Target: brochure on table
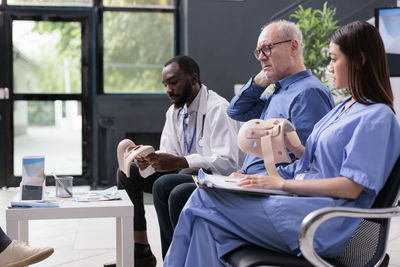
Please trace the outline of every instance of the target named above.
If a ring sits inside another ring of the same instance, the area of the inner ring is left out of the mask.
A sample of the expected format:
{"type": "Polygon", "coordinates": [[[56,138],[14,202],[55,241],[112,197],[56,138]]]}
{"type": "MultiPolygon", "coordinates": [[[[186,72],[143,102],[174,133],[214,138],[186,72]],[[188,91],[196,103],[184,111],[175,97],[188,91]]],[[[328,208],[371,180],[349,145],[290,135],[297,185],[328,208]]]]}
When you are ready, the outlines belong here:
{"type": "Polygon", "coordinates": [[[22,160],[22,177],[20,185],[20,200],[43,200],[45,197],[45,179],[44,170],[45,156],[25,156],[22,160]]]}

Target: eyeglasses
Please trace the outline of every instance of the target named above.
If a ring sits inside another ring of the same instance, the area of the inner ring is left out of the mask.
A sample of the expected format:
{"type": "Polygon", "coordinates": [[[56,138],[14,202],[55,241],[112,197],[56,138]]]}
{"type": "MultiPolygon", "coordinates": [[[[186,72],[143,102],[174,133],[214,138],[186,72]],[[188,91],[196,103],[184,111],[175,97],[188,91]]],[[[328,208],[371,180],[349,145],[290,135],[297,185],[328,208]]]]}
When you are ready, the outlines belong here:
{"type": "Polygon", "coordinates": [[[271,50],[272,50],[274,46],[280,44],[292,41],[293,40],[284,40],[286,41],[282,41],[273,43],[267,45],[263,45],[261,48],[262,49],[257,49],[253,51],[253,54],[256,59],[259,60],[261,53],[266,57],[270,56],[272,52],[271,50]]]}

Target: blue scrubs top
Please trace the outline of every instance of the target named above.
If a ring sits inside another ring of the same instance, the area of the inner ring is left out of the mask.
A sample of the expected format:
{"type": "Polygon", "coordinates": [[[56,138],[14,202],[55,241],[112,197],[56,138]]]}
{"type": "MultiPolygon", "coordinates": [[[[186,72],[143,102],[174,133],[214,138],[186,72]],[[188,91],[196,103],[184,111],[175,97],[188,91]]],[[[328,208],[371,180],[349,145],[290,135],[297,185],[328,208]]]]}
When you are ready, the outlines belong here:
{"type": "MultiPolygon", "coordinates": [[[[284,167],[278,167],[278,171],[282,177],[290,179],[300,173],[305,173],[304,179],[308,180],[343,176],[351,179],[365,187],[357,199],[312,198],[302,197],[289,198],[285,197],[271,197],[268,203],[268,213],[272,222],[290,247],[294,250],[298,249],[298,232],[301,222],[306,215],[313,210],[328,206],[341,206],[363,208],[370,208],[376,196],[383,186],[400,153],[400,127],[392,111],[387,105],[381,104],[364,105],[357,102],[344,111],[343,106],[350,100],[350,98],[330,112],[316,124],[314,129],[306,143],[306,148],[301,159],[284,167]]],[[[327,221],[318,230],[316,236],[316,250],[326,256],[334,256],[340,253],[345,244],[357,227],[360,220],[345,218],[339,218],[327,221]]]]}
{"type": "MultiPolygon", "coordinates": [[[[253,83],[253,76],[247,83],[231,101],[226,113],[233,119],[240,121],[247,121],[251,119],[261,119],[266,120],[272,118],[285,118],[292,122],[303,145],[304,145],[314,126],[324,115],[334,107],[334,102],[331,94],[328,88],[315,77],[312,74],[310,70],[305,70],[284,78],[275,84],[275,89],[272,93],[261,96],[266,88],[258,86],[253,83]]],[[[266,173],[263,159],[251,155],[247,155],[242,168],[242,173],[255,174],[262,173],[266,173]]],[[[289,153],[293,161],[296,157],[289,151],[289,153]]]]}
{"type": "MultiPolygon", "coordinates": [[[[195,189],[181,213],[170,248],[164,262],[164,266],[228,266],[222,258],[227,253],[244,244],[254,244],[277,251],[300,254],[298,239],[299,229],[304,217],[314,210],[329,206],[337,206],[363,208],[370,208],[378,192],[380,191],[400,154],[400,126],[391,109],[383,104],[364,105],[357,102],[343,112],[344,103],[334,109],[318,122],[306,143],[306,148],[301,159],[284,167],[278,167],[279,173],[287,179],[293,179],[297,173],[305,173],[304,179],[328,179],[334,177],[346,176],[365,187],[357,199],[339,199],[328,197],[276,196],[264,197],[213,190],[195,189]]],[[[318,254],[323,257],[334,257],[341,254],[348,241],[360,223],[360,219],[348,218],[336,218],[324,222],[316,232],[314,246],[318,254]]]]}

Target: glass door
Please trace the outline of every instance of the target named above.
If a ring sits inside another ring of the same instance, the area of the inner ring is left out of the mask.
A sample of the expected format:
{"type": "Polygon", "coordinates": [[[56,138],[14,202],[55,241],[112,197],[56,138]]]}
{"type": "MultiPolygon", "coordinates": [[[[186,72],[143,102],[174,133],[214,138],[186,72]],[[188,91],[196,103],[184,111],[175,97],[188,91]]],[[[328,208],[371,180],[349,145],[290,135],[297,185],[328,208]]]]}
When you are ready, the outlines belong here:
{"type": "Polygon", "coordinates": [[[53,172],[58,175],[71,175],[84,178],[89,176],[88,164],[90,147],[89,136],[91,109],[89,100],[91,87],[90,36],[90,12],[74,12],[69,15],[65,10],[61,12],[44,10],[38,11],[15,10],[4,12],[6,34],[9,38],[8,50],[13,52],[8,54],[10,63],[6,72],[11,77],[9,85],[10,121],[2,127],[9,128],[6,146],[13,156],[8,159],[8,164],[6,176],[6,184],[10,186],[18,184],[22,171],[22,158],[26,156],[41,155],[45,156],[45,174],[49,175],[53,172]]]}

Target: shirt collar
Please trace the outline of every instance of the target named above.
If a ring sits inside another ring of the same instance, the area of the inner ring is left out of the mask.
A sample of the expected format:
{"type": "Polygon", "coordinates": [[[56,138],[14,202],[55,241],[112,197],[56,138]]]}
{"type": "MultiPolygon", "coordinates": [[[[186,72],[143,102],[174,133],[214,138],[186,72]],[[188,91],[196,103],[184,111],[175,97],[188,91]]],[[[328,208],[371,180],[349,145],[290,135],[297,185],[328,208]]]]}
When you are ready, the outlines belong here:
{"type": "MultiPolygon", "coordinates": [[[[202,85],[197,95],[190,105],[190,106],[185,108],[187,108],[187,113],[190,114],[194,112],[197,112],[199,108],[200,98],[201,100],[201,95],[205,89],[203,85],[202,85]]],[[[186,104],[185,105],[186,107],[186,104]]]]}
{"type": "Polygon", "coordinates": [[[177,117],[182,116],[183,116],[186,114],[190,115],[193,113],[198,111],[199,107],[199,105],[202,93],[206,90],[206,88],[203,84],[195,98],[189,106],[189,108],[185,102],[184,106],[178,109],[177,117]]]}
{"type": "Polygon", "coordinates": [[[283,88],[285,89],[289,87],[292,84],[298,81],[307,77],[312,76],[312,72],[308,69],[307,70],[301,71],[289,76],[284,78],[277,82],[275,86],[278,86],[278,90],[279,88],[283,88]]]}

